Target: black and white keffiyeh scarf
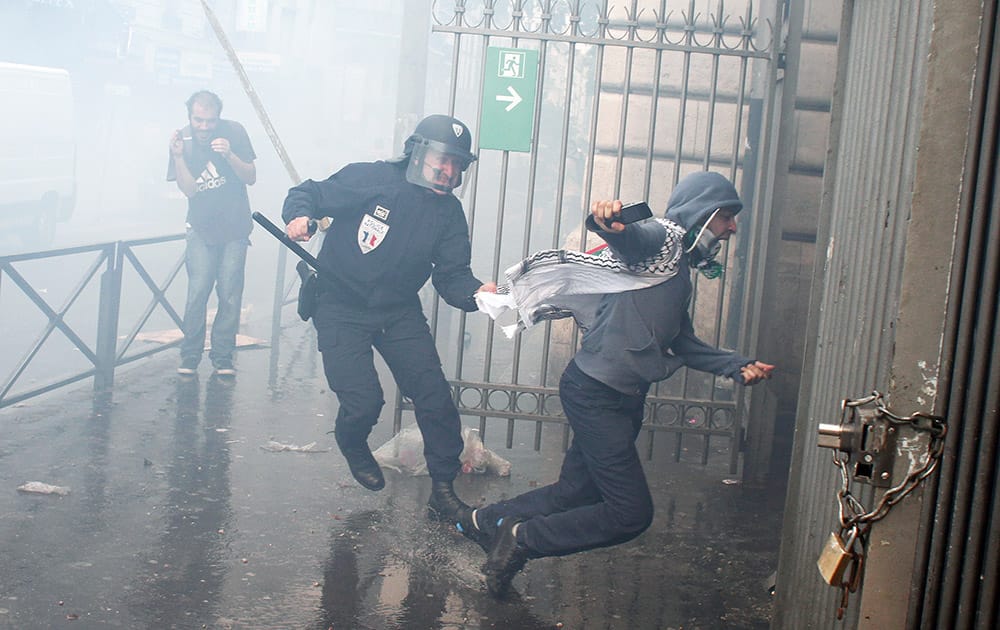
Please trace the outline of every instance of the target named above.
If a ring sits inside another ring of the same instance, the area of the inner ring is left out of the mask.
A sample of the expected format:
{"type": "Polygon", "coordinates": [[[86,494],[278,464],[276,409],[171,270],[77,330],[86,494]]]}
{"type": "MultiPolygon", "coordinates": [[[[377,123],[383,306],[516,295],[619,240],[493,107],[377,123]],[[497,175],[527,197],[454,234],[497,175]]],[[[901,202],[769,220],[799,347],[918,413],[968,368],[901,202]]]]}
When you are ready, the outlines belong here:
{"type": "Polygon", "coordinates": [[[609,247],[597,254],[561,249],[536,252],[505,271],[506,286],[501,286],[496,294],[478,293],[476,298],[479,309],[494,319],[509,311],[517,311],[517,323],[502,328],[508,337],[541,321],[572,317],[584,331],[592,324],[598,305],[604,295],[655,286],[672,278],[678,273],[683,252],[682,240],[685,230],[679,224],[656,218],[666,229],[666,237],[662,246],[656,254],[635,264],[630,265],[616,257],[609,247]]]}

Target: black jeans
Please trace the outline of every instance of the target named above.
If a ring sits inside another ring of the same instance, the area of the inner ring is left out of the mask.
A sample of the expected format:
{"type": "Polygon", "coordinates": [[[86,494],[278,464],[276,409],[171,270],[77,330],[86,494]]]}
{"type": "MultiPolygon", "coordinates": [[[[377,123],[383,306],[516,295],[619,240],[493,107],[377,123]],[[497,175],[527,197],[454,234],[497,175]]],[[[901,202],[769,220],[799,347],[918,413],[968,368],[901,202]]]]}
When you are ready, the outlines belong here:
{"type": "Polygon", "coordinates": [[[373,349],[377,349],[388,365],[401,392],[414,403],[416,420],[422,434],[429,475],[436,481],[453,481],[460,469],[460,456],[463,446],[460,417],[453,401],[451,389],[443,374],[439,357],[425,317],[421,311],[412,309],[390,313],[335,313],[321,306],[314,319],[319,335],[320,348],[328,384],[338,397],[339,405],[336,427],[338,434],[366,440],[384,405],[383,393],[374,364],[373,349]]]}
{"type": "Polygon", "coordinates": [[[565,413],[574,432],[572,444],[566,454],[558,482],[481,509],[477,513],[477,522],[491,524],[501,517],[514,517],[524,520],[517,533],[534,557],[557,556],[623,543],[637,536],[650,526],[653,514],[652,499],[635,443],[642,424],[645,396],[623,394],[586,375],[571,361],[560,380],[560,397],[565,413]]]}

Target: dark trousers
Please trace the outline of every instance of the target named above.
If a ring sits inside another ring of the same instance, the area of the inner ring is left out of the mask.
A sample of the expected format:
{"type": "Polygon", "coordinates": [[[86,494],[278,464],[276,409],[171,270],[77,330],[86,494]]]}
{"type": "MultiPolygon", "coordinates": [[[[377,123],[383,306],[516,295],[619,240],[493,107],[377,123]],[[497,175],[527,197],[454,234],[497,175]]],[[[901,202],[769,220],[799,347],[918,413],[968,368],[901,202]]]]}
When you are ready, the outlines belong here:
{"type": "Polygon", "coordinates": [[[645,395],[625,395],[586,375],[571,361],[560,380],[560,400],[574,433],[571,446],[566,453],[558,482],[480,509],[477,513],[478,523],[492,525],[499,517],[515,517],[523,520],[517,535],[535,557],[557,556],[623,543],[637,536],[650,526],[653,513],[652,499],[635,444],[642,423],[645,395]]]}
{"type": "Polygon", "coordinates": [[[430,476],[437,481],[454,480],[460,468],[459,457],[463,447],[460,419],[425,317],[421,311],[410,309],[402,312],[361,314],[338,313],[321,306],[314,319],[328,384],[337,396],[340,405],[335,427],[339,437],[366,440],[384,405],[383,393],[374,364],[373,349],[377,350],[387,363],[400,391],[414,403],[416,420],[423,437],[425,458],[430,476]]]}

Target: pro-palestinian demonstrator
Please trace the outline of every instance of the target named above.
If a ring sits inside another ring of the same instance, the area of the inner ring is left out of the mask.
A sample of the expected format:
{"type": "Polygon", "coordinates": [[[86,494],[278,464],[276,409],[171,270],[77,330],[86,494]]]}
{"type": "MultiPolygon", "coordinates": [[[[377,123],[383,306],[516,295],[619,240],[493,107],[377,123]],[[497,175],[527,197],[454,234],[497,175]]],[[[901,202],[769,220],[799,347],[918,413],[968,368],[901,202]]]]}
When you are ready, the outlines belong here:
{"type": "Polygon", "coordinates": [[[505,302],[519,312],[520,328],[548,319],[573,316],[583,329],[580,349],[564,371],[559,386],[560,400],[574,435],[556,483],[477,509],[462,509],[456,524],[460,532],[480,545],[488,553],[484,569],[489,592],[501,597],[528,559],[564,555],[625,543],[645,531],[653,519],[653,503],[635,442],[643,422],[646,395],[652,383],[666,379],[683,366],[733,379],[746,386],[770,377],[772,365],[711,346],[696,337],[689,314],[692,268],[709,278],[718,278],[723,268],[715,259],[723,241],[736,232],[736,215],[743,205],[734,186],[720,173],[697,172],[679,182],[669,199],[665,219],[651,218],[626,225],[619,221],[621,201],[595,201],[586,226],[607,241],[610,257],[558,250],[541,251],[507,270],[510,295],[482,296],[484,302],[505,302]]]}

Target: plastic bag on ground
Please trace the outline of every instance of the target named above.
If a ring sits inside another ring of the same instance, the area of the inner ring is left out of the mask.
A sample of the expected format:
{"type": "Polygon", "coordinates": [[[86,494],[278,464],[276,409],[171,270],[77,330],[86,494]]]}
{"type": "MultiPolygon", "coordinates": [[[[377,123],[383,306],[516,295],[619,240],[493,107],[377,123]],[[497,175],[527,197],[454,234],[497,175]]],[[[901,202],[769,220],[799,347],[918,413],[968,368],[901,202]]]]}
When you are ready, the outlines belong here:
{"type": "MultiPolygon", "coordinates": [[[[428,475],[426,461],[423,454],[424,446],[422,436],[417,425],[413,424],[408,426],[373,452],[374,457],[380,466],[413,476],[428,475]]],[[[463,474],[493,474],[499,476],[509,476],[511,467],[510,462],[492,452],[484,445],[477,429],[463,427],[462,432],[464,447],[460,457],[463,474]]]]}

